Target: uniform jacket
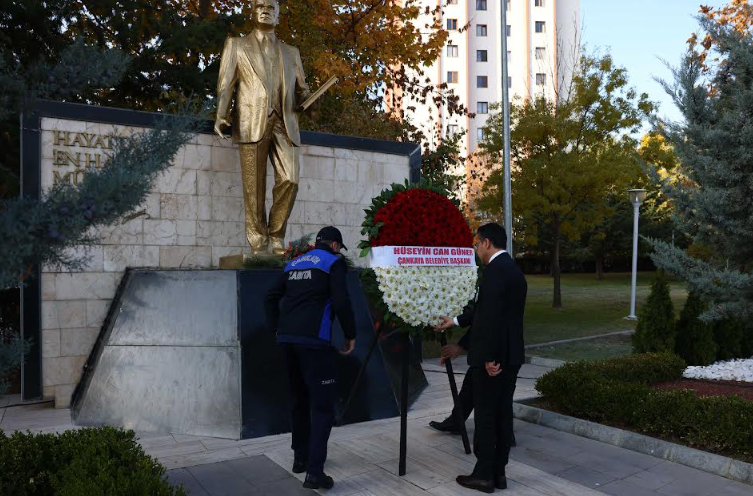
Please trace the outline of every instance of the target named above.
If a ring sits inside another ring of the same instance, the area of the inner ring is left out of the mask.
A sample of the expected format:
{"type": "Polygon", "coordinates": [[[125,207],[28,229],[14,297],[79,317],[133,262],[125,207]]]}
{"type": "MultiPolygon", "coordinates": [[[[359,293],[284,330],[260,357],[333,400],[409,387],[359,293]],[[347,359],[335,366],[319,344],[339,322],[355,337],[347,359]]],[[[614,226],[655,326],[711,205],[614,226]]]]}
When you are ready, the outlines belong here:
{"type": "Polygon", "coordinates": [[[467,306],[462,315],[458,316],[458,323],[463,327],[470,326],[469,333],[461,339],[460,345],[468,350],[468,364],[472,366],[483,366],[487,362],[498,362],[503,366],[522,365],[525,360],[523,333],[523,320],[527,288],[527,283],[523,274],[509,254],[503,253],[485,266],[477,301],[474,305],[467,306]]]}
{"type": "MultiPolygon", "coordinates": [[[[254,32],[244,37],[231,37],[226,40],[221,57],[217,91],[218,97],[217,116],[233,123],[233,140],[237,143],[255,143],[261,140],[264,135],[272,104],[266,87],[267,81],[267,71],[272,68],[266,66],[261,46],[254,32]],[[230,106],[236,88],[234,118],[230,119],[230,106]]],[[[288,137],[294,145],[300,146],[300,136],[298,120],[294,110],[309,96],[309,89],[306,83],[303,68],[298,49],[281,42],[277,38],[278,56],[282,63],[282,106],[283,118],[288,137]]]]}
{"type": "Polygon", "coordinates": [[[295,259],[289,263],[267,295],[265,309],[269,328],[277,331],[277,341],[281,342],[325,346],[330,345],[334,318],[338,317],[346,339],[354,339],[356,335],[355,320],[346,285],[346,276],[347,268],[345,262],[324,245],[317,245],[317,248],[295,259]]]}

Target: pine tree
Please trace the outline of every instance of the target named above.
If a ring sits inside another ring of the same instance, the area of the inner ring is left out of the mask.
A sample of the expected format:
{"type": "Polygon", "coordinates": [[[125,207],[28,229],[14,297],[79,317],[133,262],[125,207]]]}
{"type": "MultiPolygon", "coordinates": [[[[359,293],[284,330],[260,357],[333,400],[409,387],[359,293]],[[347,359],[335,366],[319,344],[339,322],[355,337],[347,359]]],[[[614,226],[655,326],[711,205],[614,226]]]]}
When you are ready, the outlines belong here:
{"type": "Polygon", "coordinates": [[[652,282],[649,297],[639,310],[639,320],[635,331],[632,337],[633,349],[634,353],[659,352],[671,352],[675,350],[676,332],[676,327],[673,304],[670,295],[669,287],[662,273],[658,273],[652,282]]]}
{"type": "Polygon", "coordinates": [[[683,122],[664,124],[661,131],[680,157],[680,171],[685,179],[675,184],[665,184],[664,190],[671,197],[676,214],[674,219],[679,229],[693,236],[695,245],[703,247],[710,256],[705,259],[695,258],[690,254],[665,242],[651,241],[656,252],[651,256],[656,264],[686,281],[690,290],[711,303],[701,317],[706,321],[734,317],[745,321],[753,319],[753,196],[753,157],[750,152],[750,144],[753,140],[753,111],[749,103],[753,100],[753,36],[748,32],[736,30],[732,25],[704,18],[701,22],[719,56],[719,61],[707,68],[709,61],[691,49],[680,67],[674,71],[675,83],[665,85],[685,117],[683,122]]]}
{"type": "Polygon", "coordinates": [[[718,347],[714,339],[713,325],[703,321],[698,317],[706,311],[707,305],[696,293],[690,292],[681,313],[677,326],[677,335],[675,351],[689,365],[707,365],[713,363],[717,355],[718,347]]]}

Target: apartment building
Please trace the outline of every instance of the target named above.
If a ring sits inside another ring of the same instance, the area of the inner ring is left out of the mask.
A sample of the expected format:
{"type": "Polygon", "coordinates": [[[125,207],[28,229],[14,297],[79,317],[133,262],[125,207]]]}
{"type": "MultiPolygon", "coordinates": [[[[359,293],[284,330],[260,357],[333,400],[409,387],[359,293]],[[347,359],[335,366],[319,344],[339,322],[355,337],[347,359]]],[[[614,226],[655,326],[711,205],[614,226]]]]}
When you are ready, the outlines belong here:
{"type": "MultiPolygon", "coordinates": [[[[491,105],[502,100],[502,68],[501,37],[504,33],[507,39],[508,79],[506,83],[510,89],[510,98],[526,98],[542,94],[549,98],[561,97],[578,56],[580,28],[580,0],[420,0],[423,8],[436,9],[438,1],[443,2],[443,25],[451,34],[439,59],[425,71],[424,78],[429,77],[433,86],[447,82],[449,88],[472,113],[476,114],[475,118],[447,114],[447,108],[438,108],[431,103],[421,104],[405,96],[402,101],[403,110],[415,105],[416,111],[404,110],[406,116],[431,136],[439,130],[442,136],[467,130],[462,146],[464,155],[475,152],[483,135],[491,105]],[[500,7],[505,2],[507,9],[507,25],[502,27],[500,7]]],[[[429,19],[418,19],[423,26],[429,19]]]]}

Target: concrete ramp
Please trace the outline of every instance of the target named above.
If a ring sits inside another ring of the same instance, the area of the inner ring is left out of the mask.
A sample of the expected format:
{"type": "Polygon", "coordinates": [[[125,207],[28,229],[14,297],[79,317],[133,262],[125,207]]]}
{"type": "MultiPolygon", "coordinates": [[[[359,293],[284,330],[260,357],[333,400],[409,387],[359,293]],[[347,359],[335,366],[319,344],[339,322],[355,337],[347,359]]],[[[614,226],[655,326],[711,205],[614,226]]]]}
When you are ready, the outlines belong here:
{"type": "Polygon", "coordinates": [[[241,422],[240,391],[240,341],[238,336],[236,296],[238,285],[233,271],[128,271],[125,276],[95,350],[89,360],[85,375],[74,396],[73,417],[78,425],[112,425],[145,431],[158,431],[235,438],[239,436],[241,422]]]}

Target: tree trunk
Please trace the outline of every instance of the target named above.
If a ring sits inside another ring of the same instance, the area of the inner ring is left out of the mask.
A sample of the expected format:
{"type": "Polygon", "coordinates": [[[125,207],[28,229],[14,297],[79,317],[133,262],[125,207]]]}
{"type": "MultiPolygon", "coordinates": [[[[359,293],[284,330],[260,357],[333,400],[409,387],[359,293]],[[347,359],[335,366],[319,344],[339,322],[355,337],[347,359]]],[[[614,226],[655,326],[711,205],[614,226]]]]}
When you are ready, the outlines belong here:
{"type": "Polygon", "coordinates": [[[211,0],[200,0],[199,5],[199,9],[198,13],[200,18],[204,19],[204,18],[208,17],[209,13],[210,13],[212,4],[211,0]]]}
{"type": "Polygon", "coordinates": [[[595,269],[596,275],[598,280],[603,280],[604,278],[603,265],[604,259],[603,255],[597,255],[595,258],[595,269]]]}
{"type": "Polygon", "coordinates": [[[559,260],[560,252],[560,239],[558,229],[555,229],[555,240],[552,261],[552,272],[554,280],[553,295],[553,308],[557,309],[562,308],[561,287],[561,272],[559,260]]]}

